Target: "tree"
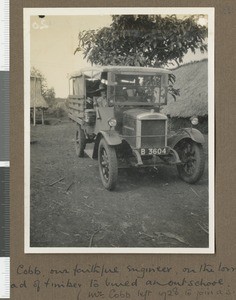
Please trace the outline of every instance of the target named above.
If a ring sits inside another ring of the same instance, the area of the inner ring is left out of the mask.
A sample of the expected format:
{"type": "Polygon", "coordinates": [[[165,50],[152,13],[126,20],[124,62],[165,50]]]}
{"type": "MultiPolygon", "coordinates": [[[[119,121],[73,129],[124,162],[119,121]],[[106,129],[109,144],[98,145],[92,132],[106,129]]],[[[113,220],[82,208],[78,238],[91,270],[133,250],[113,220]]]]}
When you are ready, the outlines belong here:
{"type": "Polygon", "coordinates": [[[52,107],[56,105],[55,92],[54,88],[52,87],[48,89],[47,89],[43,92],[43,96],[48,104],[50,106],[48,107],[52,107]]]}
{"type": "Polygon", "coordinates": [[[49,88],[48,87],[46,78],[44,76],[40,70],[34,67],[32,67],[31,70],[31,76],[35,76],[41,78],[41,89],[42,95],[46,101],[49,106],[49,107],[53,107],[55,104],[55,91],[53,87],[49,88]]]}
{"type": "Polygon", "coordinates": [[[86,59],[93,64],[102,65],[118,65],[141,66],[163,67],[175,62],[179,65],[182,61],[185,54],[190,50],[195,53],[196,48],[202,52],[207,51],[207,45],[205,41],[207,34],[207,27],[197,24],[197,16],[192,16],[181,19],[174,15],[164,17],[160,15],[113,15],[110,27],[104,27],[100,29],[83,31],[79,33],[79,44],[75,52],[82,51],[86,59]]]}

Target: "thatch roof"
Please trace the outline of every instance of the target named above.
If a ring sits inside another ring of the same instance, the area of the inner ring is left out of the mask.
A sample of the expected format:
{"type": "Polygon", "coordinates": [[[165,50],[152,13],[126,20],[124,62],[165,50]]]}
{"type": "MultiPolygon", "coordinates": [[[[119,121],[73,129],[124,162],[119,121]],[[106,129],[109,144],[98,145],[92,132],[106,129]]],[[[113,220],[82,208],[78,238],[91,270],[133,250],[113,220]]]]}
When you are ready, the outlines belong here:
{"type": "Polygon", "coordinates": [[[190,117],[194,115],[199,116],[204,116],[208,115],[208,60],[204,60],[195,62],[184,65],[172,71],[176,77],[176,81],[174,87],[180,89],[180,96],[177,97],[175,102],[172,96],[169,96],[168,105],[164,108],[164,112],[168,114],[172,117],[184,117],[182,118],[190,117]]]}
{"type": "Polygon", "coordinates": [[[31,76],[30,79],[30,93],[31,91],[30,98],[30,107],[33,108],[33,107],[40,108],[48,108],[48,104],[47,103],[42,95],[41,90],[41,78],[35,76],[31,76]]]}

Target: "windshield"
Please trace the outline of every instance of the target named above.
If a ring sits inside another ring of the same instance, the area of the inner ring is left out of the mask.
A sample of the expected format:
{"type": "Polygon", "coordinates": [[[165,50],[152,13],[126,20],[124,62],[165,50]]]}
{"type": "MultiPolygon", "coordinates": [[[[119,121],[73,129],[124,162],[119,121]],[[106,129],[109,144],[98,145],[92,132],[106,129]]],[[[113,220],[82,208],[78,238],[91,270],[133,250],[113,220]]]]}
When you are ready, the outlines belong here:
{"type": "Polygon", "coordinates": [[[138,105],[142,104],[143,105],[150,105],[154,104],[161,105],[166,104],[166,99],[167,87],[161,83],[163,83],[162,76],[160,75],[142,75],[134,74],[136,75],[130,74],[115,74],[113,78],[113,83],[111,89],[111,95],[113,95],[114,102],[117,104],[138,105]]]}

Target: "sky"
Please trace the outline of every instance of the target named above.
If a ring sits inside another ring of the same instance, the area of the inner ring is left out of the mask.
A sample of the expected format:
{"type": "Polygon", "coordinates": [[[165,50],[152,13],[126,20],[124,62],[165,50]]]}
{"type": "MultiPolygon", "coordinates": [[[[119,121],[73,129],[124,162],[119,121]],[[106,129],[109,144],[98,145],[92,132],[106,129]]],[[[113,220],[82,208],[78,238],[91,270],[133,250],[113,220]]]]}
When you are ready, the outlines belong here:
{"type": "MultiPolygon", "coordinates": [[[[83,30],[103,28],[105,26],[109,26],[111,22],[111,15],[77,15],[58,16],[48,15],[44,18],[40,18],[37,16],[31,16],[30,23],[30,66],[39,69],[46,79],[48,84],[48,88],[54,87],[56,93],[56,97],[60,97],[64,98],[68,96],[68,75],[73,72],[83,67],[90,66],[86,59],[83,59],[83,55],[82,52],[77,52],[74,56],[74,52],[78,45],[78,33],[83,30]]],[[[200,60],[207,57],[207,53],[202,54],[198,50],[195,55],[193,53],[189,52],[184,59],[184,63],[192,61],[200,60]]]]}

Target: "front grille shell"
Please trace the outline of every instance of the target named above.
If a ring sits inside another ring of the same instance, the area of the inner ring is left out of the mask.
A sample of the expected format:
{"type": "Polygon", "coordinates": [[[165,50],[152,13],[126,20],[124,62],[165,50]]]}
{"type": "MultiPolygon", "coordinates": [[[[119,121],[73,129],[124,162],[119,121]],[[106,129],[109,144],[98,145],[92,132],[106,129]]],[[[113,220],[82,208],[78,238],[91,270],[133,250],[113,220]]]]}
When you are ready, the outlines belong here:
{"type": "Polygon", "coordinates": [[[124,139],[130,144],[131,148],[135,149],[148,148],[159,148],[167,146],[167,117],[162,114],[154,112],[146,111],[131,110],[125,113],[123,120],[123,131],[122,131],[124,139]]]}
{"type": "Polygon", "coordinates": [[[165,120],[142,120],[141,123],[141,143],[139,146],[137,143],[138,148],[144,148],[163,147],[167,146],[166,139],[167,134],[166,133],[167,121],[165,120]]]}

